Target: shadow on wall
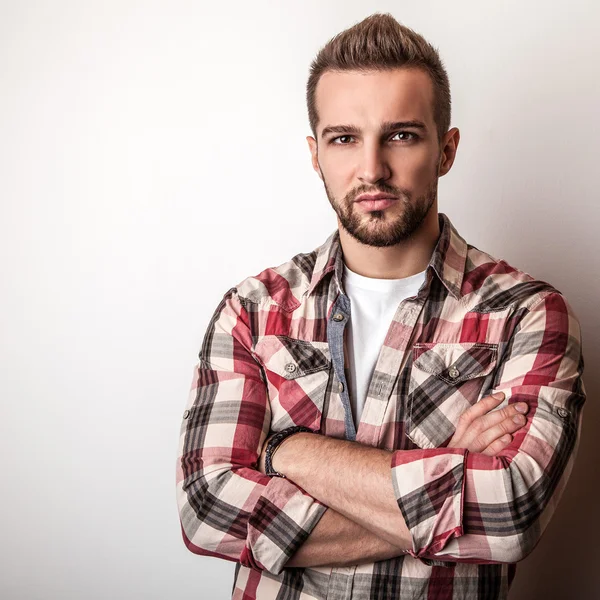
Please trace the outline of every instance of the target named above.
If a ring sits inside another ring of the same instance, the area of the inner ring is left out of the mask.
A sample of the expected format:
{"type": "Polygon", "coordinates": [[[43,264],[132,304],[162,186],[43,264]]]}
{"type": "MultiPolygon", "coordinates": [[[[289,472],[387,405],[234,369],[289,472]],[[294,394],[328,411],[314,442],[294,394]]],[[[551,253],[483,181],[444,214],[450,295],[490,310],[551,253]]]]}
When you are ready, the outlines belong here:
{"type": "Polygon", "coordinates": [[[600,467],[597,462],[600,455],[600,431],[596,429],[600,419],[600,410],[597,400],[600,390],[600,378],[595,367],[600,361],[600,338],[593,339],[592,332],[594,328],[585,326],[585,321],[591,324],[590,320],[578,315],[582,324],[583,342],[583,352],[585,364],[583,378],[587,394],[583,415],[582,436],[576,461],[566,489],[554,515],[540,542],[529,557],[518,564],[516,577],[511,589],[510,600],[597,600],[600,587],[600,550],[597,543],[600,538],[600,512],[598,508],[600,497],[600,467]]]}

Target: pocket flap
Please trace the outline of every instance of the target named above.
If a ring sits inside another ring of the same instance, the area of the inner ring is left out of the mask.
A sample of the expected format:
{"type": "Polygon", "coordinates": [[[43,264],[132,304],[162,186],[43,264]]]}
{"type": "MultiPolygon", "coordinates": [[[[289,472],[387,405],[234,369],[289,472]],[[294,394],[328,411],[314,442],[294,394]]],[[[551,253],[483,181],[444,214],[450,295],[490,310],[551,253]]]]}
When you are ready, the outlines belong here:
{"type": "Polygon", "coordinates": [[[328,369],[331,363],[329,347],[327,342],[311,342],[292,338],[282,335],[264,336],[257,344],[256,351],[261,355],[265,368],[289,380],[298,378],[316,372],[328,369]]]}
{"type": "Polygon", "coordinates": [[[461,343],[433,343],[418,343],[413,346],[413,366],[425,372],[433,374],[447,383],[454,384],[485,375],[491,372],[497,363],[498,344],[465,342],[461,343]]]}

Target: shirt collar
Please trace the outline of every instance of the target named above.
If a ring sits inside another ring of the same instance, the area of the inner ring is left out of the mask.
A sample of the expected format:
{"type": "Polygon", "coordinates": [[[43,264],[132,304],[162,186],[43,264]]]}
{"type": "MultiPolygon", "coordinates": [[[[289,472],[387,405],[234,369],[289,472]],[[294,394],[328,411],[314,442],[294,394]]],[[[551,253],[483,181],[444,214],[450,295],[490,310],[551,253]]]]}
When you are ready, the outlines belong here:
{"type": "MultiPolygon", "coordinates": [[[[467,254],[467,243],[454,227],[446,213],[438,213],[440,235],[426,269],[433,271],[456,300],[462,297],[461,291],[467,254]]],[[[336,229],[317,250],[317,256],[310,283],[303,296],[307,296],[311,294],[320,282],[332,270],[339,290],[343,289],[341,284],[343,271],[343,256],[338,229],[336,229]]]]}

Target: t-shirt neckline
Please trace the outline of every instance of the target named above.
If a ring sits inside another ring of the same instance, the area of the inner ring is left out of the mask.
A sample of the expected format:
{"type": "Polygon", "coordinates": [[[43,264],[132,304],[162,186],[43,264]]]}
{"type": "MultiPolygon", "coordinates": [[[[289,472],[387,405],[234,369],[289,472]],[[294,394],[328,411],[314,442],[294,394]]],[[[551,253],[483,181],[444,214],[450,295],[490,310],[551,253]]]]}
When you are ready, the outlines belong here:
{"type": "Polygon", "coordinates": [[[345,263],[343,263],[343,270],[344,284],[358,288],[376,291],[387,292],[409,288],[422,279],[427,269],[423,271],[404,278],[392,279],[382,279],[363,276],[349,269],[345,263]]]}

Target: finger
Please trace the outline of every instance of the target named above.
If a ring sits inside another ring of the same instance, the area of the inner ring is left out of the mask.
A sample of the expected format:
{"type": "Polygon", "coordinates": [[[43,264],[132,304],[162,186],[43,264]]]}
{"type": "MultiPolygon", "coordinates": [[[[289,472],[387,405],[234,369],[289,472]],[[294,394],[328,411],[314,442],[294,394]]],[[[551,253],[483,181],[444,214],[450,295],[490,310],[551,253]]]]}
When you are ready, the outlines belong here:
{"type": "Polygon", "coordinates": [[[510,419],[516,415],[523,415],[527,413],[530,407],[524,402],[517,402],[509,405],[499,410],[491,411],[477,419],[478,420],[471,425],[480,432],[487,430],[500,423],[506,419],[510,419]]]}
{"type": "Polygon", "coordinates": [[[513,437],[509,434],[505,434],[505,435],[499,438],[490,444],[487,448],[481,452],[489,456],[495,456],[507,447],[512,441],[513,437]]]}
{"type": "Polygon", "coordinates": [[[502,397],[496,398],[490,395],[483,398],[477,402],[463,413],[460,416],[456,432],[460,438],[464,431],[468,428],[475,419],[479,418],[495,408],[504,400],[504,393],[500,392],[499,393],[502,397]]]}
{"type": "Polygon", "coordinates": [[[449,445],[451,447],[463,447],[475,452],[480,452],[490,444],[496,437],[500,437],[505,433],[514,431],[525,423],[521,418],[529,409],[528,404],[521,402],[517,402],[498,410],[493,410],[477,418],[473,421],[454,438],[449,445]],[[514,422],[510,422],[516,415],[520,415],[519,419],[514,422]],[[498,429],[499,424],[502,428],[498,429]]]}
{"type": "Polygon", "coordinates": [[[502,420],[502,416],[493,418],[487,423],[481,421],[488,414],[495,415],[499,412],[494,410],[503,401],[504,397],[503,392],[498,392],[502,397],[486,396],[467,410],[459,419],[456,434],[465,448],[469,446],[472,440],[482,431],[502,420]]]}
{"type": "Polygon", "coordinates": [[[496,425],[483,431],[477,435],[470,447],[476,452],[481,452],[496,440],[502,438],[504,435],[513,433],[522,427],[526,422],[526,417],[521,414],[516,414],[511,417],[505,419],[496,425]]]}

